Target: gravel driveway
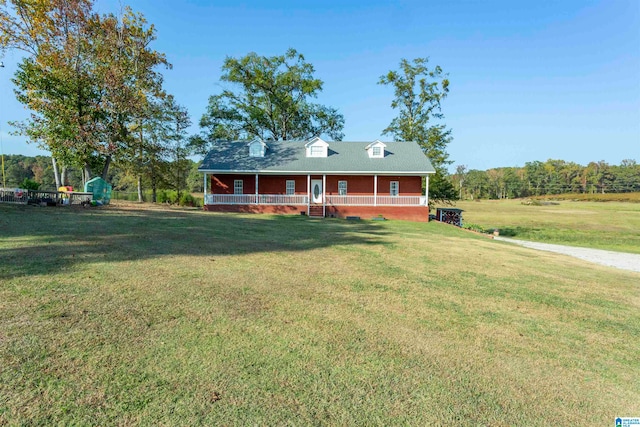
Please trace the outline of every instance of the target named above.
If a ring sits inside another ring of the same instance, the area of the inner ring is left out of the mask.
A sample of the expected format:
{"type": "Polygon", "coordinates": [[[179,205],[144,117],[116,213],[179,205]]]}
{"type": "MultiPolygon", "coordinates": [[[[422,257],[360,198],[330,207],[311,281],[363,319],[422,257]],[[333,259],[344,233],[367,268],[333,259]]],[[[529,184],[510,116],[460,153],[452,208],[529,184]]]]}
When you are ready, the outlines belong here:
{"type": "Polygon", "coordinates": [[[552,244],[534,242],[496,236],[494,240],[506,241],[526,247],[541,250],[564,254],[591,262],[612,267],[636,272],[640,272],[640,254],[635,254],[603,250],[552,244]]]}

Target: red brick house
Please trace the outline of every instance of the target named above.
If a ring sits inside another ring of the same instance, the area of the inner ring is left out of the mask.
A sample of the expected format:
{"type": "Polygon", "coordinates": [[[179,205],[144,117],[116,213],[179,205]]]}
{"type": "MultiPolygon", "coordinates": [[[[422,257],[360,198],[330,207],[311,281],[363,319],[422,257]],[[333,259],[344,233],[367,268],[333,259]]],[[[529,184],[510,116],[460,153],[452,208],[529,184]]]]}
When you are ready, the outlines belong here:
{"type": "Polygon", "coordinates": [[[309,141],[282,141],[220,142],[205,157],[199,169],[204,175],[204,209],[209,211],[302,214],[317,217],[339,217],[356,216],[364,218],[383,217],[390,219],[403,219],[428,222],[428,191],[421,190],[424,177],[428,188],[429,175],[436,172],[416,142],[327,142],[317,137],[309,141]]]}

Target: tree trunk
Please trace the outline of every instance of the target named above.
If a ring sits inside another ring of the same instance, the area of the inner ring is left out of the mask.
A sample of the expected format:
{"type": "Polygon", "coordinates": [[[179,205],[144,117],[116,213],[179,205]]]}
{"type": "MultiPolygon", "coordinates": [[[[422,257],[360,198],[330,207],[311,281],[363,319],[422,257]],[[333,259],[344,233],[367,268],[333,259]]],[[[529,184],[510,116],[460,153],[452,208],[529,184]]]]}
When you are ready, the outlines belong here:
{"type": "Polygon", "coordinates": [[[137,184],[138,198],[138,202],[143,202],[142,183],[142,176],[140,175],[138,175],[137,184]]]}
{"type": "Polygon", "coordinates": [[[152,196],[152,203],[156,203],[157,201],[157,188],[155,172],[152,165],[151,174],[152,196]]]}
{"type": "Polygon", "coordinates": [[[57,162],[54,156],[51,157],[53,169],[56,186],[56,190],[62,186],[61,179],[58,168],[57,163],[57,162]]]}
{"type": "Polygon", "coordinates": [[[90,167],[86,162],[83,169],[83,185],[87,183],[91,178],[91,169],[90,167]]]}
{"type": "Polygon", "coordinates": [[[62,185],[66,185],[67,181],[67,172],[68,170],[66,166],[62,166],[62,171],[60,175],[60,180],[62,185]]]}
{"type": "Polygon", "coordinates": [[[111,157],[112,156],[108,155],[105,160],[105,162],[102,173],[101,177],[106,181],[107,179],[109,169],[111,161],[111,157]]]}

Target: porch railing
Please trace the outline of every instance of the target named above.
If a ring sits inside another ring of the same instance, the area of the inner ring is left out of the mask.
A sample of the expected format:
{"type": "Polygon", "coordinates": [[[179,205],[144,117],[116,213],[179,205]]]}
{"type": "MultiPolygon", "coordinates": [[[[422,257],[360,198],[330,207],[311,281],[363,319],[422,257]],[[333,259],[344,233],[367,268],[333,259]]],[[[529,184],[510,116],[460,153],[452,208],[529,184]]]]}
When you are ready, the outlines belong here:
{"type": "Polygon", "coordinates": [[[253,194],[244,194],[240,195],[232,194],[205,194],[205,204],[207,205],[222,204],[239,205],[248,204],[283,205],[305,205],[308,203],[308,199],[306,195],[280,195],[276,194],[272,195],[262,194],[257,195],[253,194]]]}
{"type": "Polygon", "coordinates": [[[425,196],[384,196],[362,195],[357,196],[345,195],[326,195],[327,205],[333,205],[337,206],[341,205],[352,206],[416,206],[425,205],[426,200],[425,196]]]}
{"type": "MultiPolygon", "coordinates": [[[[306,205],[308,202],[308,195],[252,194],[244,194],[240,195],[232,194],[205,194],[205,205],[212,205],[220,204],[233,205],[248,205],[252,204],[273,205],[306,205]]],[[[425,196],[384,196],[362,195],[345,196],[337,195],[326,195],[325,205],[344,206],[419,206],[427,204],[425,196]]]]}

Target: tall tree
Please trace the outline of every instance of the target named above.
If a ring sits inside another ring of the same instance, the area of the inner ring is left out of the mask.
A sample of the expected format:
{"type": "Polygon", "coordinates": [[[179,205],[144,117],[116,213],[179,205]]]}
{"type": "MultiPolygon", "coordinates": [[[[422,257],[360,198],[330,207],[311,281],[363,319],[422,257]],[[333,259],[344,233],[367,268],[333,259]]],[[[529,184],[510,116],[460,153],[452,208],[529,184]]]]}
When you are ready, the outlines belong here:
{"type": "Polygon", "coordinates": [[[447,178],[446,166],[452,162],[448,160],[447,145],[452,141],[451,132],[444,124],[434,122],[444,117],[441,111],[441,102],[449,93],[449,80],[439,65],[432,69],[427,68],[428,58],[416,58],[411,62],[405,59],[401,59],[399,70],[393,70],[380,77],[379,84],[390,85],[394,88],[394,98],[391,103],[391,107],[398,110],[398,116],[394,118],[388,127],[383,130],[383,134],[392,136],[397,141],[413,141],[417,142],[431,161],[437,173],[430,181],[429,193],[433,200],[445,202],[456,198],[456,192],[453,186],[447,178]]]}
{"type": "Polygon", "coordinates": [[[222,68],[221,81],[228,83],[229,88],[216,95],[210,97],[207,111],[200,121],[200,125],[203,129],[201,138],[192,140],[201,147],[222,138],[239,139],[261,138],[267,140],[275,140],[308,139],[314,136],[326,135],[336,140],[341,140],[343,136],[344,117],[334,108],[311,102],[321,92],[323,83],[320,79],[315,78],[313,65],[305,61],[305,57],[294,49],[290,49],[283,55],[268,57],[252,53],[240,58],[227,57],[222,68]]]}
{"type": "Polygon", "coordinates": [[[162,78],[154,69],[158,65],[168,65],[163,55],[150,49],[149,44],[155,37],[154,26],[148,26],[143,17],[127,8],[122,18],[111,15],[100,16],[93,12],[93,0],[50,0],[44,1],[6,0],[0,2],[0,47],[20,49],[29,54],[20,65],[14,79],[17,98],[33,112],[29,120],[17,125],[18,131],[50,151],[62,165],[75,164],[81,165],[85,171],[85,179],[90,177],[92,169],[101,168],[103,177],[107,176],[111,159],[130,143],[129,125],[143,109],[148,96],[159,90],[162,78]]]}
{"type": "Polygon", "coordinates": [[[168,96],[163,105],[167,119],[167,131],[166,136],[168,144],[168,151],[172,165],[171,171],[173,172],[169,181],[173,185],[177,192],[178,201],[180,201],[182,190],[187,187],[187,177],[191,166],[191,162],[188,158],[190,151],[187,136],[187,129],[192,124],[187,110],[176,102],[173,96],[168,96]]]}

